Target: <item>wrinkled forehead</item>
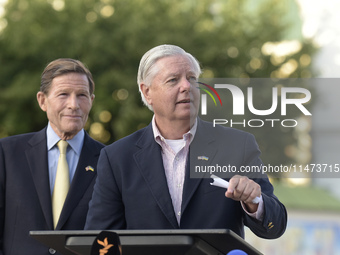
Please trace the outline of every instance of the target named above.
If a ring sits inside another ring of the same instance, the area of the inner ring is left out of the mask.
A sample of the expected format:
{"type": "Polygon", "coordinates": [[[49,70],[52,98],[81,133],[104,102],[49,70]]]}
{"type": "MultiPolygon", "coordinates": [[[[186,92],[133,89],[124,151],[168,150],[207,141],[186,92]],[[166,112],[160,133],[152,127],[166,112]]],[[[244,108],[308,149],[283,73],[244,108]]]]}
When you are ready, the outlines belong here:
{"type": "Polygon", "coordinates": [[[194,63],[192,62],[190,58],[184,55],[175,55],[173,56],[168,56],[160,58],[156,61],[150,73],[153,77],[157,74],[161,73],[165,75],[178,75],[184,73],[191,75],[192,75],[198,78],[199,74],[199,72],[196,67],[194,63]]]}

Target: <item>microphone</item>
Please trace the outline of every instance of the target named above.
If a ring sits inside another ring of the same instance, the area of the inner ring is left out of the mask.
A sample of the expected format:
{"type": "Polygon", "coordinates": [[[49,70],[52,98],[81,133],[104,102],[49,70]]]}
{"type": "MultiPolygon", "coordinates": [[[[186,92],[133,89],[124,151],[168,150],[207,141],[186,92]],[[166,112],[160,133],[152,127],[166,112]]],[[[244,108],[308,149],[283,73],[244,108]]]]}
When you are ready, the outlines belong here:
{"type": "Polygon", "coordinates": [[[228,255],[249,255],[247,253],[241,250],[237,249],[233,250],[231,250],[231,251],[226,254],[228,255]]]}
{"type": "Polygon", "coordinates": [[[114,232],[107,231],[103,231],[98,234],[93,243],[91,248],[91,252],[90,255],[121,255],[121,249],[120,240],[118,234],[114,232]]]}

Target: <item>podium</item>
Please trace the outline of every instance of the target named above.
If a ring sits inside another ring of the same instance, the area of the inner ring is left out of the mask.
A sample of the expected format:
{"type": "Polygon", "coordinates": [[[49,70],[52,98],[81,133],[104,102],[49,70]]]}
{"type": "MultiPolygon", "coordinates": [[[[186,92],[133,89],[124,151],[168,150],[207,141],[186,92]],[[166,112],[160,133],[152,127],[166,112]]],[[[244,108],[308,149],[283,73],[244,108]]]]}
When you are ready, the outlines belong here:
{"type": "MultiPolygon", "coordinates": [[[[122,255],[214,255],[226,255],[230,250],[239,249],[244,251],[249,255],[260,255],[262,254],[234,232],[227,229],[213,229],[191,230],[180,230],[111,230],[118,233],[122,247],[122,255]]],[[[92,245],[96,237],[101,231],[73,231],[66,230],[62,231],[30,231],[30,235],[37,240],[65,255],[90,255],[92,245]]]]}

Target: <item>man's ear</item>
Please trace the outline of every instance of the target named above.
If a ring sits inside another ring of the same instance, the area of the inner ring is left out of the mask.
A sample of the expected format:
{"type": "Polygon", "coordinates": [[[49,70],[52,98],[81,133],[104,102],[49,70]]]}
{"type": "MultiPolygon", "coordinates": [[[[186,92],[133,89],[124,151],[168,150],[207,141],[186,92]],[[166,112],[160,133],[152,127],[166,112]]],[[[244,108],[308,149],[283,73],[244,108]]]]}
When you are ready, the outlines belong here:
{"type": "Polygon", "coordinates": [[[146,85],[145,83],[141,83],[140,86],[141,91],[143,94],[145,98],[149,105],[152,105],[152,100],[150,86],[146,85]]]}
{"type": "Polygon", "coordinates": [[[37,94],[37,100],[39,105],[42,110],[46,112],[47,108],[46,107],[46,97],[45,93],[44,93],[41,91],[40,90],[37,94]]]}

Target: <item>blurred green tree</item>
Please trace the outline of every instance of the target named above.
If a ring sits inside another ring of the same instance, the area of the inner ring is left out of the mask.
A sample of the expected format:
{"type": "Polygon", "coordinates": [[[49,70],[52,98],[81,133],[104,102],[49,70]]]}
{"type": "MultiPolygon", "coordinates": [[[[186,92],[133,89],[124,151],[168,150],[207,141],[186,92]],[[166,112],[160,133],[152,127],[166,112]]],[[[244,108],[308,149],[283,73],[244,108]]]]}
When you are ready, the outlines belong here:
{"type": "MultiPolygon", "coordinates": [[[[310,62],[315,49],[312,43],[300,39],[292,50],[280,55],[273,50],[287,37],[287,32],[297,22],[286,18],[294,1],[270,0],[255,1],[245,0],[200,0],[183,0],[179,1],[167,0],[152,1],[140,0],[9,0],[5,9],[5,16],[0,20],[3,28],[0,32],[0,117],[1,121],[0,137],[38,130],[46,126],[46,116],[39,108],[34,96],[39,88],[41,73],[48,62],[61,57],[68,57],[81,60],[87,65],[93,74],[96,85],[96,98],[86,128],[94,138],[108,144],[147,125],[150,121],[152,114],[141,102],[136,81],[137,70],[140,58],[149,49],[157,45],[166,43],[178,45],[193,54],[202,64],[204,72],[203,77],[230,77],[234,78],[273,77],[312,77],[310,62]]],[[[285,147],[296,143],[291,131],[280,135],[267,133],[264,140],[263,132],[254,135],[259,139],[264,161],[277,163],[277,154],[284,154],[285,147]]],[[[286,163],[291,160],[287,154],[284,161],[279,163],[286,163]]]]}

